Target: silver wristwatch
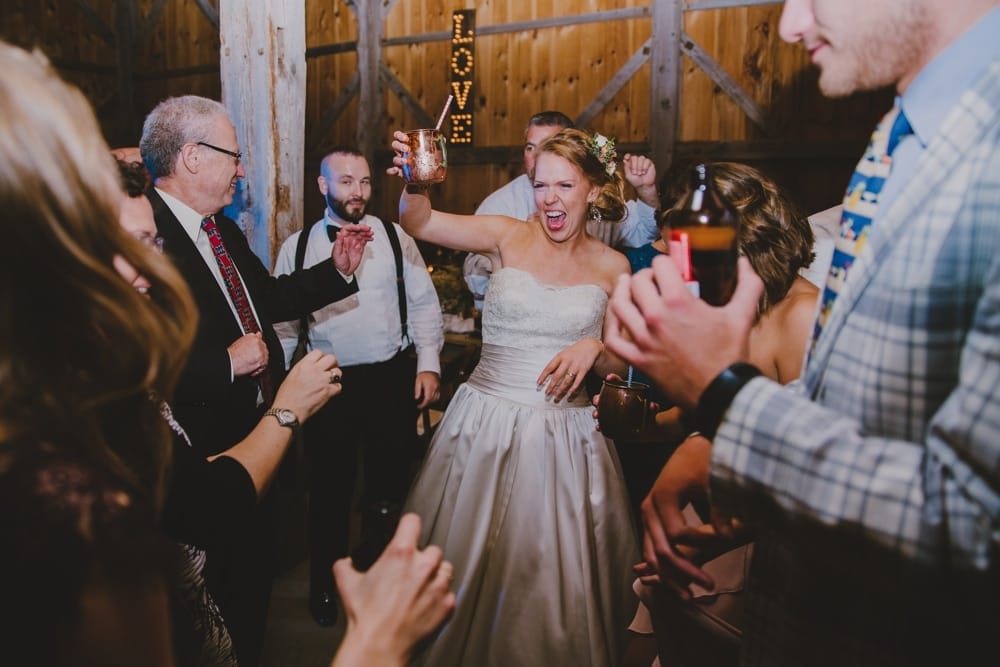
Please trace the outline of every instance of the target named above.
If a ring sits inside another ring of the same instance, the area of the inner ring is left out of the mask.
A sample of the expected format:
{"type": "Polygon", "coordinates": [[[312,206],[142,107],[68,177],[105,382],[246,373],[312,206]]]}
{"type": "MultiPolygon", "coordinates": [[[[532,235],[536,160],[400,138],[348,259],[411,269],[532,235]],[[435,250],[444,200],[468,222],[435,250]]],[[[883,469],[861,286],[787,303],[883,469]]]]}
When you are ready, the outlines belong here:
{"type": "Polygon", "coordinates": [[[294,412],[289,409],[283,408],[269,408],[264,414],[264,416],[274,416],[281,426],[290,428],[294,431],[298,428],[300,424],[298,419],[294,412]]]}

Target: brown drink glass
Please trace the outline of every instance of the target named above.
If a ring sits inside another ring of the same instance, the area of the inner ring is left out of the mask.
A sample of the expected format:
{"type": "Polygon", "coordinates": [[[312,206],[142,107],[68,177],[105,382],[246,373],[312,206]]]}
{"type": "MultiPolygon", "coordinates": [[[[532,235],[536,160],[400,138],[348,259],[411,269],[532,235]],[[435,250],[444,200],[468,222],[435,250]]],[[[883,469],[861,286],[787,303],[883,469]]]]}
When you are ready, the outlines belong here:
{"type": "Polygon", "coordinates": [[[408,147],[408,152],[404,155],[405,161],[402,167],[404,178],[408,184],[420,185],[428,185],[442,182],[445,178],[447,166],[447,161],[444,135],[437,129],[420,129],[406,132],[408,147]]]}
{"type": "Polygon", "coordinates": [[[605,380],[600,393],[598,405],[598,421],[601,431],[605,436],[614,440],[625,440],[638,438],[646,419],[649,385],[634,381],[630,383],[624,380],[605,380]]]}

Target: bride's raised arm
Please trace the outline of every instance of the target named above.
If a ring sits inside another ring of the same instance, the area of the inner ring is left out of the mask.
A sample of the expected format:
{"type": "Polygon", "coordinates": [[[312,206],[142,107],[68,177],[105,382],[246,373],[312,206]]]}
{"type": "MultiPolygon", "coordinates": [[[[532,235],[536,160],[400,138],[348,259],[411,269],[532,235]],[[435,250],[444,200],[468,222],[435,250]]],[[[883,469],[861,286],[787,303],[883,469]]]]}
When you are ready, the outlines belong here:
{"type": "MultiPolygon", "coordinates": [[[[503,239],[523,223],[512,218],[495,215],[458,215],[436,210],[431,207],[428,187],[408,183],[401,194],[399,205],[399,223],[408,234],[418,239],[457,250],[470,251],[498,258],[503,239]]],[[[408,149],[405,132],[396,131],[391,145],[396,154],[393,159],[394,166],[388,169],[386,173],[402,177],[403,154],[408,149]]]]}

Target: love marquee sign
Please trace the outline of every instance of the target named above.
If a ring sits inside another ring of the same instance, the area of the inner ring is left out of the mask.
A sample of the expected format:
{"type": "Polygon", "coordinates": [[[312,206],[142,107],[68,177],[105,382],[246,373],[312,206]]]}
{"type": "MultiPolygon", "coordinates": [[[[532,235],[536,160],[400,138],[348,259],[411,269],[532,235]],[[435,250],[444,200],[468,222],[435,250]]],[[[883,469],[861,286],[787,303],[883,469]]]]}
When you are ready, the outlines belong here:
{"type": "Polygon", "coordinates": [[[460,10],[452,13],[452,27],[450,69],[450,87],[455,99],[453,111],[450,115],[450,133],[449,142],[453,144],[472,144],[474,135],[473,114],[472,110],[475,61],[474,55],[475,19],[475,10],[460,10]]]}

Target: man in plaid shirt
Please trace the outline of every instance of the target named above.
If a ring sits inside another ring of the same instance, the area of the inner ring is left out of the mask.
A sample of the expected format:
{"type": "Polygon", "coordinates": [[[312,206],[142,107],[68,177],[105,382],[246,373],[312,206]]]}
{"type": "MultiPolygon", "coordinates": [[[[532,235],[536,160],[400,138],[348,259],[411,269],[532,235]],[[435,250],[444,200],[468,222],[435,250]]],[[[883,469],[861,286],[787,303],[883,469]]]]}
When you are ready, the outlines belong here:
{"type": "Polygon", "coordinates": [[[733,533],[730,517],[754,530],[756,550],[750,574],[742,651],[742,664],[791,665],[966,664],[995,653],[992,632],[1000,629],[1000,116],[1000,0],[785,0],[780,29],[785,41],[801,41],[820,70],[819,86],[828,97],[892,85],[912,131],[898,143],[865,240],[855,250],[798,386],[792,389],[767,380],[744,361],[761,282],[741,258],[738,290],[727,307],[713,308],[691,297],[669,259],[659,259],[650,270],[621,279],[612,298],[607,347],[646,372],[688,413],[692,427],[710,439],[688,439],[666,465],[645,504],[645,559],[684,599],[686,583],[712,584],[683,544],[710,550],[733,533]],[[684,526],[679,510],[688,499],[708,499],[717,531],[708,537],[684,526]]]}

